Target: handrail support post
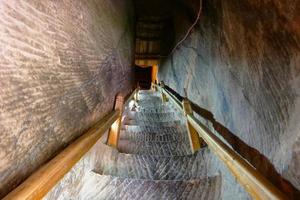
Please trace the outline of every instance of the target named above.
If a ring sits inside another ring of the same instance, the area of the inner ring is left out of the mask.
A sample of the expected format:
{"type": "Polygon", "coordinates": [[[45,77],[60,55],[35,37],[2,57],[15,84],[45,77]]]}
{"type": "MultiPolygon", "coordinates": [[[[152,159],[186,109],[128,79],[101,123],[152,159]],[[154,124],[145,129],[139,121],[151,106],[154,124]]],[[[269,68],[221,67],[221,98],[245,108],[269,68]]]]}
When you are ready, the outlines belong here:
{"type": "MultiPolygon", "coordinates": [[[[161,92],[161,96],[162,102],[163,104],[169,101],[168,100],[168,99],[166,95],[162,89],[161,92]]],[[[160,85],[163,89],[165,86],[164,82],[162,81],[160,84],[160,85]]]]}
{"type": "Polygon", "coordinates": [[[157,87],[155,83],[151,83],[151,88],[153,92],[154,90],[154,92],[158,91],[157,88],[157,87]]]}
{"type": "Polygon", "coordinates": [[[163,104],[169,101],[168,100],[168,99],[165,93],[163,92],[161,92],[161,96],[162,102],[163,104]]]}
{"type": "Polygon", "coordinates": [[[109,130],[108,135],[107,144],[115,148],[119,147],[118,146],[119,137],[121,126],[122,121],[122,117],[124,105],[124,97],[120,94],[118,94],[116,98],[114,109],[117,110],[119,110],[119,114],[117,120],[114,122],[109,130]]]}
{"type": "Polygon", "coordinates": [[[201,147],[201,140],[200,140],[198,132],[195,129],[190,123],[187,119],[187,115],[193,115],[193,111],[189,100],[186,98],[184,99],[183,99],[182,103],[184,114],[186,118],[186,124],[188,135],[189,140],[192,153],[194,153],[200,149],[201,147]]]}
{"type": "Polygon", "coordinates": [[[134,96],[133,97],[134,101],[137,103],[139,100],[139,93],[140,87],[138,86],[136,91],[135,92],[134,96]]]}

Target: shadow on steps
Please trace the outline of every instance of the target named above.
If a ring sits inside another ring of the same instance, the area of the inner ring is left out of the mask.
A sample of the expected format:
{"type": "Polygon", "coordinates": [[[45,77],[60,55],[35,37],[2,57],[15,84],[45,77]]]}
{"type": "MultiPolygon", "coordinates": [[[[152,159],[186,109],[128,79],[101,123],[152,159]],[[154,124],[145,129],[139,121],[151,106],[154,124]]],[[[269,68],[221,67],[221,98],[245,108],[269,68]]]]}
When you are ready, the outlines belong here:
{"type": "MultiPolygon", "coordinates": [[[[231,145],[233,149],[237,152],[252,165],[271,182],[278,188],[282,191],[291,199],[299,199],[300,195],[300,191],[292,185],[289,181],[282,177],[280,173],[278,173],[276,169],[266,156],[262,154],[256,149],[250,146],[243,141],[239,138],[227,128],[219,122],[215,120],[213,113],[201,107],[195,103],[191,102],[193,111],[205,119],[212,123],[215,130],[231,145]]],[[[183,97],[175,91],[166,85],[165,88],[177,98],[181,101],[183,100],[183,97]]]]}

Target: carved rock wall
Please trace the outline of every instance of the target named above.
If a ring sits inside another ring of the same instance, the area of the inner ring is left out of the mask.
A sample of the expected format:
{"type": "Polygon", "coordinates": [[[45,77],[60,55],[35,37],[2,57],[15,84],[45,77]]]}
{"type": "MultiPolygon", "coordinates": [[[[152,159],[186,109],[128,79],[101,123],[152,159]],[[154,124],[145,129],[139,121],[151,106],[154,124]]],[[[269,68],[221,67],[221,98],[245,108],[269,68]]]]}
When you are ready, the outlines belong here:
{"type": "MultiPolygon", "coordinates": [[[[300,1],[289,0],[253,1],[214,0],[210,1],[203,1],[203,8],[200,21],[192,33],[175,52],[161,63],[159,71],[159,78],[183,96],[186,87],[188,96],[195,104],[195,108],[198,108],[198,113],[213,123],[214,128],[239,152],[280,188],[292,188],[289,184],[282,180],[282,177],[292,183],[294,187],[300,189],[300,150],[300,74],[300,16],[298,11],[300,7],[300,1]]],[[[174,27],[186,27],[180,24],[193,22],[187,18],[176,19],[174,27]]]]}
{"type": "MultiPolygon", "coordinates": [[[[133,37],[132,8],[131,1],[107,0],[46,1],[34,0],[0,0],[0,7],[0,198],[12,189],[72,140],[78,137],[89,127],[113,108],[115,94],[120,91],[128,93],[132,86],[132,60],[133,37]]],[[[81,173],[76,174],[72,179],[80,182],[81,173]]],[[[77,165],[84,166],[84,162],[77,165]]],[[[82,160],[90,160],[89,157],[82,160]]]]}

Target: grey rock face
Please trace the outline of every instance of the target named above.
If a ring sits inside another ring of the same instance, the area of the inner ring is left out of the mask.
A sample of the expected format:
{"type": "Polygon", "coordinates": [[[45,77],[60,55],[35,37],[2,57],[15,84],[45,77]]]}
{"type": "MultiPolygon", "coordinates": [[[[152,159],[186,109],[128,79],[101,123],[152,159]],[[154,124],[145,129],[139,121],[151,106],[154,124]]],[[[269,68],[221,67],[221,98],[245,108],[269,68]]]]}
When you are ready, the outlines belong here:
{"type": "Polygon", "coordinates": [[[115,0],[109,1],[99,0],[91,1],[79,0],[67,1],[13,0],[0,0],[0,7],[0,155],[0,198],[10,191],[40,166],[63,148],[71,141],[79,136],[97,120],[101,118],[112,109],[116,92],[130,92],[132,81],[132,54],[133,42],[132,25],[128,18],[132,18],[131,1],[115,0]]]}
{"type": "MultiPolygon", "coordinates": [[[[285,178],[300,191],[300,153],[299,149],[300,133],[300,52],[299,11],[300,1],[289,0],[285,1],[275,0],[266,1],[250,0],[240,1],[224,0],[214,0],[210,1],[203,1],[203,10],[199,23],[186,40],[175,50],[174,54],[161,62],[159,73],[159,80],[162,80],[169,86],[183,96],[186,87],[188,96],[195,104],[198,109],[199,114],[214,123],[214,128],[239,152],[262,173],[266,175],[273,183],[288,193],[292,194],[287,183],[282,179],[285,178]],[[206,110],[212,113],[202,112],[206,110]]],[[[182,13],[182,17],[177,19],[175,23],[178,32],[186,32],[178,27],[189,27],[190,13],[182,13]]],[[[183,11],[179,10],[178,15],[183,11]]]]}

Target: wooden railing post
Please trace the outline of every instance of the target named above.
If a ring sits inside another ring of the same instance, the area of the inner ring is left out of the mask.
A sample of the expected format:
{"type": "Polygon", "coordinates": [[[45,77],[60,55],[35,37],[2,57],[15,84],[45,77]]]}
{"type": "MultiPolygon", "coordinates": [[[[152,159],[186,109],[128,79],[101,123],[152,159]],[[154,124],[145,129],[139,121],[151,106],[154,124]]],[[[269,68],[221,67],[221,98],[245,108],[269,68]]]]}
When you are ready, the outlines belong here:
{"type": "Polygon", "coordinates": [[[120,111],[119,114],[118,119],[114,122],[109,130],[108,135],[108,137],[107,144],[111,146],[116,148],[118,147],[119,135],[122,121],[122,117],[124,104],[124,97],[120,94],[118,94],[116,98],[116,100],[114,108],[115,110],[119,110],[120,111]]]}
{"type": "Polygon", "coordinates": [[[161,94],[162,102],[162,103],[166,103],[168,100],[166,94],[162,92],[161,94]]]}
{"type": "MultiPolygon", "coordinates": [[[[168,102],[168,99],[166,95],[162,89],[161,92],[162,103],[164,103],[168,102]]],[[[160,84],[160,85],[163,89],[165,86],[164,82],[162,81],[160,84]]]]}
{"type": "MultiPolygon", "coordinates": [[[[188,133],[188,136],[192,153],[194,153],[200,149],[201,148],[201,144],[199,136],[197,132],[187,119],[186,117],[186,120],[186,125],[188,133]]],[[[187,115],[193,115],[193,111],[189,100],[185,98],[182,102],[183,110],[185,115],[187,118],[187,115]]]]}
{"type": "Polygon", "coordinates": [[[152,91],[156,92],[157,90],[156,84],[155,83],[151,83],[151,87],[152,91]]]}
{"type": "Polygon", "coordinates": [[[134,97],[133,97],[135,102],[138,102],[139,100],[139,92],[140,88],[138,85],[136,92],[134,93],[134,97]]]}

